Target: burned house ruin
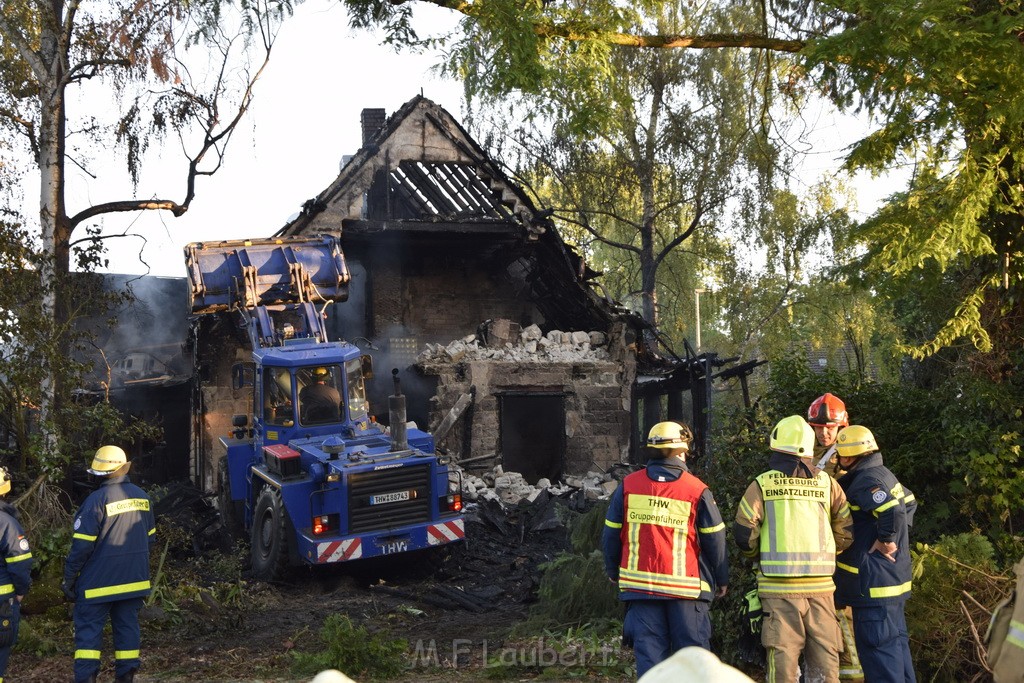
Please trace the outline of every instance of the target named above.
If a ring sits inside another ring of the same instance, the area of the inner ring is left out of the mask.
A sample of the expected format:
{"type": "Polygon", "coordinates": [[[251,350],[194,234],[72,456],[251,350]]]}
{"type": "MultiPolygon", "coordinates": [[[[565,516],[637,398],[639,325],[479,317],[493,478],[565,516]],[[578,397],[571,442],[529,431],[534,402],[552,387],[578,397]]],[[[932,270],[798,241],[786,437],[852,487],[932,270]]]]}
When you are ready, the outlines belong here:
{"type": "MultiPolygon", "coordinates": [[[[639,458],[647,423],[667,414],[694,423],[699,436],[706,434],[706,397],[715,358],[659,357],[648,340],[655,338],[640,317],[598,293],[593,269],[559,237],[549,210],[538,208],[447,111],[424,97],[415,97],[389,117],[380,109],[362,110],[362,149],[345,160],[335,181],[303,205],[301,214],[277,232],[277,236],[331,234],[338,236],[353,275],[350,301],[329,311],[335,335],[366,347],[383,375],[398,367],[410,392],[410,417],[436,434],[438,446],[460,461],[491,456],[507,470],[525,473],[528,480],[552,479],[639,458]],[[699,385],[697,404],[687,399],[693,385],[699,385]]],[[[383,402],[382,386],[370,404],[383,402]]]]}
{"type": "MultiPolygon", "coordinates": [[[[386,423],[392,368],[399,369],[411,420],[435,434],[437,446],[459,464],[477,463],[522,473],[529,483],[608,469],[616,463],[645,461],[643,436],[651,424],[664,418],[687,420],[696,432],[695,455],[705,454],[711,380],[735,375],[743,380],[754,364],[726,370],[714,354],[697,355],[688,347],[677,357],[638,316],[600,293],[594,270],[558,235],[549,210],[540,209],[498,166],[447,111],[424,97],[415,97],[389,117],[380,108],[362,111],[363,147],[345,159],[334,182],[303,205],[301,213],[274,236],[331,234],[338,238],[351,272],[348,301],[324,308],[329,338],[347,340],[372,357],[377,378],[368,387],[371,415],[386,423]]],[[[194,318],[189,326],[183,364],[193,381],[179,387],[180,373],[172,373],[175,396],[187,390],[189,409],[175,433],[187,440],[187,475],[204,490],[215,490],[221,438],[233,431],[232,415],[251,413],[252,391],[232,388],[233,367],[252,358],[245,332],[230,315],[194,318]]],[[[140,349],[125,349],[114,367],[128,378],[128,363],[147,362],[140,349]]],[[[180,311],[187,312],[187,297],[183,292],[180,311]]],[[[141,376],[127,396],[142,388],[141,376]]]]}

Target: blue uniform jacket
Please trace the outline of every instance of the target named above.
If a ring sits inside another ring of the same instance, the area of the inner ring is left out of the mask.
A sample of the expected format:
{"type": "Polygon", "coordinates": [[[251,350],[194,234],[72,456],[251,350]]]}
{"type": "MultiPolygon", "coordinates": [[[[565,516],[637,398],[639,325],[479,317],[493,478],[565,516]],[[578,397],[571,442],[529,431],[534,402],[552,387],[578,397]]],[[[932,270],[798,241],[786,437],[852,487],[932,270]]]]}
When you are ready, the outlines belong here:
{"type": "Polygon", "coordinates": [[[909,540],[909,533],[917,503],[912,492],[902,486],[893,473],[884,466],[881,452],[864,457],[853,469],[837,479],[847,495],[854,523],[853,544],[837,557],[836,586],[835,600],[838,605],[866,606],[903,601],[908,597],[911,589],[912,569],[909,540]],[[897,546],[894,564],[877,552],[867,552],[877,539],[882,542],[895,542],[897,546]]]}
{"type": "MultiPolygon", "coordinates": [[[[709,602],[718,586],[729,585],[729,571],[725,526],[718,508],[710,489],[705,489],[699,501],[697,513],[698,544],[700,549],[698,563],[701,579],[712,587],[710,593],[702,592],[698,599],[709,602]]],[[[613,580],[618,579],[622,550],[620,529],[605,525],[602,536],[602,545],[606,575],[613,580]]],[[[645,469],[652,480],[673,481],[679,478],[684,471],[688,471],[683,461],[676,458],[651,460],[645,469]]],[[[610,499],[606,520],[621,526],[624,514],[623,489],[621,482],[610,499]]],[[[634,600],[678,599],[631,591],[620,591],[619,598],[625,601],[634,600]]]]}
{"type": "Polygon", "coordinates": [[[28,541],[18,520],[15,508],[5,501],[0,501],[0,598],[5,599],[13,595],[26,595],[31,583],[32,557],[28,541]]]}
{"type": "Polygon", "coordinates": [[[151,587],[149,576],[149,547],[155,536],[155,523],[148,495],[123,476],[106,481],[84,501],[75,518],[71,550],[65,564],[64,581],[76,591],[77,601],[92,603],[107,602],[148,595],[151,587]]]}

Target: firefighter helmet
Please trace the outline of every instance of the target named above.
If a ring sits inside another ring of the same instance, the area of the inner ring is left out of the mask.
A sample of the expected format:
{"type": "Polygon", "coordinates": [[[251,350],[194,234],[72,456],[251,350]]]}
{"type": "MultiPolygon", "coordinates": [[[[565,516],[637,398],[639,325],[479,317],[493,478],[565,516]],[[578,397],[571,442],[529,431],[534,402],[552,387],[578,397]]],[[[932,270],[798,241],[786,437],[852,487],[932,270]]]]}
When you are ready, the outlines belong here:
{"type": "Polygon", "coordinates": [[[839,434],[836,444],[837,452],[840,457],[859,457],[874,453],[879,450],[876,440],[869,429],[860,425],[853,425],[843,429],[839,434]]]}
{"type": "Polygon", "coordinates": [[[117,446],[107,445],[99,448],[94,455],[91,466],[87,471],[91,474],[99,476],[108,476],[123,467],[127,462],[127,458],[124,450],[117,446]]]}
{"type": "Polygon", "coordinates": [[[770,442],[771,450],[798,456],[799,457],[811,457],[815,441],[814,431],[806,421],[800,415],[792,415],[779,421],[771,433],[770,442]]]}
{"type": "Polygon", "coordinates": [[[808,410],[807,422],[812,425],[827,426],[840,426],[844,427],[848,425],[848,414],[843,401],[831,393],[826,393],[813,401],[808,410]]]}
{"type": "Polygon", "coordinates": [[[0,496],[6,495],[11,489],[11,482],[9,473],[7,469],[3,467],[0,467],[0,496]]]}
{"type": "Polygon", "coordinates": [[[661,449],[678,449],[689,450],[689,444],[693,438],[692,432],[686,425],[673,421],[659,422],[651,428],[647,441],[648,446],[661,449]]]}
{"type": "Polygon", "coordinates": [[[329,373],[328,368],[320,366],[313,369],[313,375],[316,380],[321,381],[325,381],[329,373]]]}

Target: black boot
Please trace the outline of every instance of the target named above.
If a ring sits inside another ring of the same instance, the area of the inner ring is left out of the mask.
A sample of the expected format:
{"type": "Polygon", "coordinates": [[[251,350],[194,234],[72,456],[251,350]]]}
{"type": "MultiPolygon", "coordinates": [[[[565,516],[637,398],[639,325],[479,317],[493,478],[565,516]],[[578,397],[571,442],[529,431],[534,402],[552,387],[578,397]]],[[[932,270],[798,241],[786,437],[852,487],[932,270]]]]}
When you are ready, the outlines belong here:
{"type": "Polygon", "coordinates": [[[133,683],[136,671],[136,669],[132,669],[125,674],[121,676],[117,676],[115,679],[115,683],[133,683]]]}

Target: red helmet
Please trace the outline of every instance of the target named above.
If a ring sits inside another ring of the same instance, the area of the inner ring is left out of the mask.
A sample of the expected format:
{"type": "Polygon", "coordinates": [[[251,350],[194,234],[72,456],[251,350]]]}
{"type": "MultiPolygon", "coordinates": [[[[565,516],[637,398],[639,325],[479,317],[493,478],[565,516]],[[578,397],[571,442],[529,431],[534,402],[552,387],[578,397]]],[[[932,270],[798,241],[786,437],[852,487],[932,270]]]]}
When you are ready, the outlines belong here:
{"type": "Polygon", "coordinates": [[[843,401],[831,393],[826,393],[813,401],[808,410],[807,421],[810,425],[829,426],[849,426],[848,415],[843,401]]]}

